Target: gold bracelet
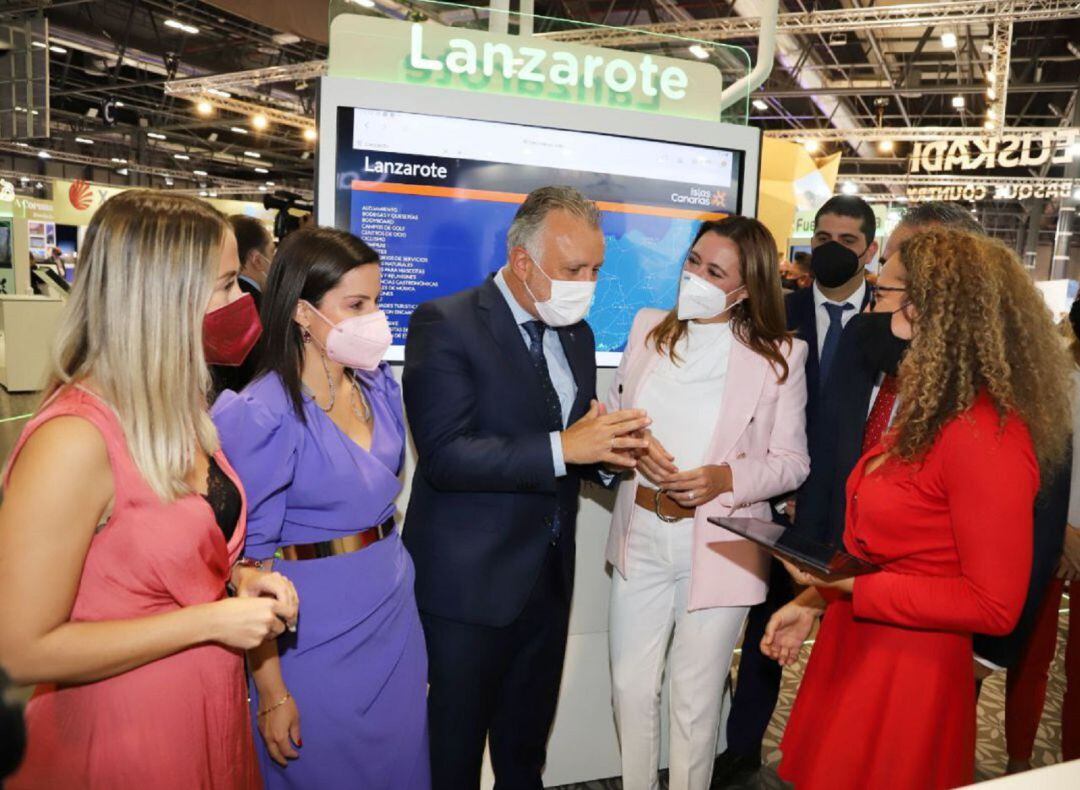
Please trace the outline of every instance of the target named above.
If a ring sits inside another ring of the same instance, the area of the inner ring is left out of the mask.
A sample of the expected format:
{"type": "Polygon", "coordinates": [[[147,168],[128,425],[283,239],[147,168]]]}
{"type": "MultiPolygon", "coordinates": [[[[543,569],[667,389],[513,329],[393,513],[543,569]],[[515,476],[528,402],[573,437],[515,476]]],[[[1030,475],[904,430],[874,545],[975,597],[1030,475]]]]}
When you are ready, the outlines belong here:
{"type": "Polygon", "coordinates": [[[290,693],[286,693],[284,697],[269,707],[257,713],[257,717],[260,718],[279,708],[292,698],[290,693]]]}

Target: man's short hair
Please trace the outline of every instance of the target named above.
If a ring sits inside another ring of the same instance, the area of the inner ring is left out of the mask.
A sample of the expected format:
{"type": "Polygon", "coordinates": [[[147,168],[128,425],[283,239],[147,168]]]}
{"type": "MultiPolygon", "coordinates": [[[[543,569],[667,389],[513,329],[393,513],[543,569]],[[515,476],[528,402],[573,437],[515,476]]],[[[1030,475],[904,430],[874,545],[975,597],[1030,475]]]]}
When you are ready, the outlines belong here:
{"type": "Polygon", "coordinates": [[[272,236],[263,223],[253,217],[239,214],[227,217],[237,239],[239,260],[242,269],[246,266],[248,255],[253,250],[263,251],[272,241],[272,236]]]}
{"type": "Polygon", "coordinates": [[[548,186],[531,191],[516,213],[509,229],[507,237],[508,250],[517,247],[522,247],[535,259],[539,259],[539,252],[535,247],[536,237],[546,218],[552,211],[563,210],[583,220],[592,228],[600,228],[601,215],[596,205],[576,189],[566,186],[548,186]]]}
{"type": "Polygon", "coordinates": [[[794,252],[792,259],[792,263],[805,271],[809,271],[811,266],[811,255],[803,251],[794,252]]]}
{"type": "Polygon", "coordinates": [[[860,197],[851,195],[839,195],[831,198],[819,209],[815,216],[814,226],[816,231],[819,225],[821,217],[825,215],[833,215],[854,218],[860,220],[860,229],[868,245],[874,241],[876,234],[876,218],[870,205],[860,197]]]}
{"type": "Polygon", "coordinates": [[[903,215],[900,224],[912,227],[920,227],[934,225],[960,230],[980,235],[986,235],[986,230],[974,216],[970,210],[955,202],[929,201],[914,205],[908,208],[903,215]]]}

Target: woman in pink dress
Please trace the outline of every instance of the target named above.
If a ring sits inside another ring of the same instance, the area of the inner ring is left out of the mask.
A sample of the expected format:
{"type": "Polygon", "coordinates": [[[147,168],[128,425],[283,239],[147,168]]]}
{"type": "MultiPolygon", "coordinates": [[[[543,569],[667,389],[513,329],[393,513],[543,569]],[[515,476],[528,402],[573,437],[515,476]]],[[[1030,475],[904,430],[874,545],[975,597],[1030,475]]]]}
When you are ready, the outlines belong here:
{"type": "Polygon", "coordinates": [[[0,516],[0,663],[18,684],[40,684],[26,711],[27,757],[7,788],[254,788],[259,786],[246,700],[242,652],[276,636],[297,617],[295,590],[283,577],[235,566],[245,535],[243,491],[220,450],[205,398],[209,383],[203,345],[214,359],[236,362],[258,334],[257,318],[236,287],[236,242],[220,214],[196,199],[132,190],[113,197],[100,208],[89,226],[79,272],[58,337],[57,363],[42,407],[25,429],[9,461],[0,516]],[[225,595],[229,583],[238,595],[225,595]]]}

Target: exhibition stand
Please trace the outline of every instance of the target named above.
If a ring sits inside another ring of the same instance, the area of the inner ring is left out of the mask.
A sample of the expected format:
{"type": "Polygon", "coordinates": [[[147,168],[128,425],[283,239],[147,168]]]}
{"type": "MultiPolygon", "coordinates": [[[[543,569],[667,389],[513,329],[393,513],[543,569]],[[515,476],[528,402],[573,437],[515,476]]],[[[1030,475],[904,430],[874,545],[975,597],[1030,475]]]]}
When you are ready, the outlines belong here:
{"type": "MultiPolygon", "coordinates": [[[[636,311],[644,307],[669,307],[674,303],[681,264],[699,222],[731,214],[757,215],[761,132],[745,123],[751,64],[745,50],[666,36],[671,51],[707,47],[712,59],[662,57],[495,32],[414,23],[341,13],[331,19],[328,75],[320,84],[316,209],[318,223],[352,230],[381,254],[383,287],[381,304],[395,333],[389,359],[400,362],[410,314],[419,303],[477,285],[506,261],[505,233],[518,206],[530,190],[550,184],[574,185],[601,207],[607,255],[588,320],[597,339],[598,393],[606,395],[636,311]]],[[[610,580],[604,557],[613,493],[589,485],[581,496],[577,533],[577,572],[559,707],[550,742],[544,783],[553,786],[619,775],[621,767],[612,711],[607,630],[610,580]]],[[[398,507],[405,511],[415,467],[415,453],[409,448],[398,507]]],[[[509,21],[531,30],[531,22],[511,13],[509,21]]],[[[492,785],[490,766],[485,766],[484,787],[492,785]]]]}

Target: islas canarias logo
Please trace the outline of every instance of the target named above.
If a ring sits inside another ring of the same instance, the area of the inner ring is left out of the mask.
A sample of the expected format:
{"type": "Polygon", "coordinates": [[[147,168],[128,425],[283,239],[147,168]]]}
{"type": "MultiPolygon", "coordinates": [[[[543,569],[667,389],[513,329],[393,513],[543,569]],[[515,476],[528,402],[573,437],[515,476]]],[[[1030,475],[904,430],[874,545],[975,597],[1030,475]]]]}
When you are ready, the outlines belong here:
{"type": "Polygon", "coordinates": [[[93,201],[93,194],[90,185],[84,180],[75,180],[70,185],[68,194],[70,203],[77,211],[83,211],[89,208],[93,201]]]}

